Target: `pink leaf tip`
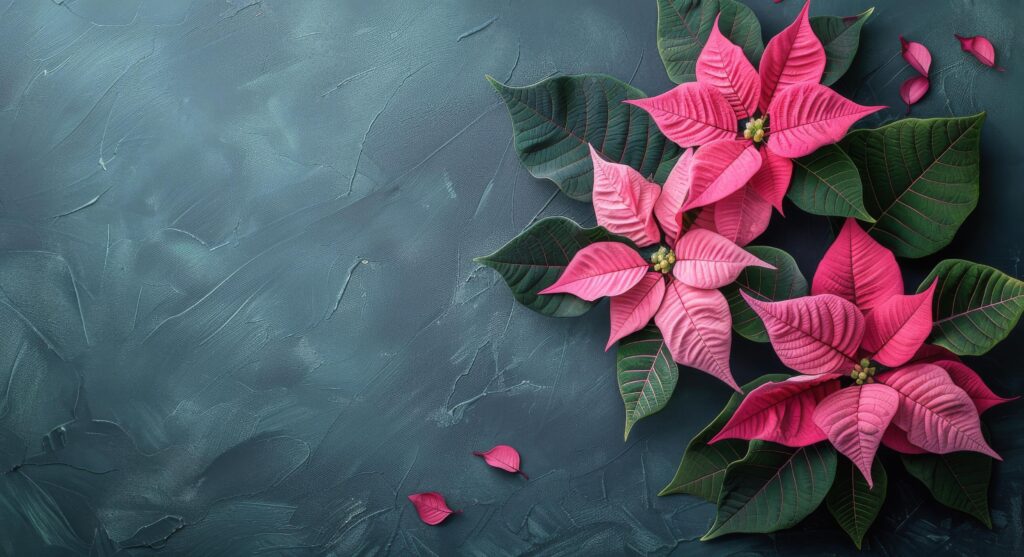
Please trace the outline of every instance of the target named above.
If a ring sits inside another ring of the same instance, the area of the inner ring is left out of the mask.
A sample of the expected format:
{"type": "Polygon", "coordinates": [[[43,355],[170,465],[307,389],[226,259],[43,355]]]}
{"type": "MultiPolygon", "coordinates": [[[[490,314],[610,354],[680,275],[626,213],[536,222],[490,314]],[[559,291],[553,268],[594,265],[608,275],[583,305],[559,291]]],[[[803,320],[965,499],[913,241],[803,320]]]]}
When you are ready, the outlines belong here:
{"type": "Polygon", "coordinates": [[[409,494],[408,498],[414,506],[421,520],[425,523],[432,526],[437,525],[444,521],[450,515],[460,511],[454,511],[448,507],[444,498],[439,492],[426,492],[424,493],[409,494]]]}
{"type": "Polygon", "coordinates": [[[492,467],[497,468],[512,473],[520,474],[525,479],[529,479],[527,475],[520,470],[520,455],[516,449],[507,445],[498,445],[485,452],[473,451],[474,455],[483,458],[486,463],[492,467]]]}

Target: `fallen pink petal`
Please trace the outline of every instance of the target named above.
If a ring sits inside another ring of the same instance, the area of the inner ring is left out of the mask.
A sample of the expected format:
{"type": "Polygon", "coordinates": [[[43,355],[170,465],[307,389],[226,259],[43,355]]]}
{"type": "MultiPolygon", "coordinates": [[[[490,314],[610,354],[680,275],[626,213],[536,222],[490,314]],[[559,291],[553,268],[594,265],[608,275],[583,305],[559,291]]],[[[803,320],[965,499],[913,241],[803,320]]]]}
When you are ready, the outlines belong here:
{"type": "Polygon", "coordinates": [[[921,100],[928,91],[930,86],[929,78],[925,76],[915,76],[908,79],[901,85],[899,90],[901,98],[907,106],[907,114],[909,114],[912,106],[921,100]]]}
{"type": "Polygon", "coordinates": [[[902,35],[899,38],[901,45],[902,55],[906,62],[919,73],[924,76],[928,76],[929,74],[932,58],[930,51],[921,43],[906,40],[902,35]]]}
{"type": "Polygon", "coordinates": [[[459,512],[449,508],[443,496],[437,492],[427,492],[423,493],[409,494],[408,498],[414,506],[421,520],[428,525],[438,525],[446,519],[452,514],[459,512]]]}
{"type": "Polygon", "coordinates": [[[995,61],[996,55],[994,46],[986,37],[982,36],[964,37],[955,33],[954,37],[960,41],[962,50],[971,54],[986,66],[992,67],[998,71],[1005,71],[1005,68],[996,65],[995,61]]]}
{"type": "Polygon", "coordinates": [[[473,455],[483,458],[486,463],[492,467],[512,473],[516,473],[528,480],[528,476],[521,469],[521,460],[519,452],[513,447],[506,445],[497,445],[485,452],[474,451],[473,455]]]}

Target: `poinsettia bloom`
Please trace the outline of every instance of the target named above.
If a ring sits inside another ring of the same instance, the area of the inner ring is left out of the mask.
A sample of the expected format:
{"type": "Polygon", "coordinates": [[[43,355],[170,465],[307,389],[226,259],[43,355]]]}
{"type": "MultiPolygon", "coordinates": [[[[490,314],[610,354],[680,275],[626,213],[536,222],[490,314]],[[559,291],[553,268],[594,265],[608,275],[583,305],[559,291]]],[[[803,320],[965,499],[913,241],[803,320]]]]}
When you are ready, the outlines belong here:
{"type": "Polygon", "coordinates": [[[660,244],[663,232],[665,243],[646,260],[633,247],[621,242],[596,242],[578,251],[557,281],[540,294],[569,293],[589,301],[610,296],[611,330],[607,348],[618,340],[645,327],[652,318],[664,337],[667,348],[676,362],[709,373],[739,391],[728,366],[731,341],[731,314],[725,297],[717,289],[734,281],[746,266],[774,268],[720,235],[705,229],[684,227],[682,206],[689,190],[691,151],[685,151],[667,179],[664,188],[648,181],[630,166],[605,161],[591,146],[591,156],[594,168],[593,202],[597,223],[613,234],[624,236],[641,248],[660,244]]]}
{"type": "Polygon", "coordinates": [[[979,414],[992,406],[1008,401],[993,394],[973,371],[944,349],[923,344],[932,330],[932,303],[936,282],[919,294],[904,295],[902,276],[892,253],[864,232],[854,220],[849,218],[814,274],[810,296],[779,302],[763,302],[744,295],[745,299],[763,321],[773,348],[783,363],[802,374],[780,382],[764,384],[749,393],[728,423],[712,441],[729,438],[760,439],[792,446],[805,446],[828,439],[838,451],[849,457],[872,486],[871,465],[880,443],[904,453],[948,453],[956,451],[973,451],[999,458],[982,436],[979,414]]]}
{"type": "Polygon", "coordinates": [[[712,205],[714,228],[742,245],[766,229],[773,206],[780,211],[793,172],[791,159],[811,154],[820,147],[840,140],[854,122],[885,107],[858,105],[820,84],[826,63],[825,50],[809,24],[809,1],[794,22],[768,42],[757,72],[740,49],[721,34],[717,19],[696,64],[697,82],[684,83],[657,97],[627,101],[647,111],[667,137],[683,147],[701,146],[694,156],[692,186],[683,210],[712,205]]]}

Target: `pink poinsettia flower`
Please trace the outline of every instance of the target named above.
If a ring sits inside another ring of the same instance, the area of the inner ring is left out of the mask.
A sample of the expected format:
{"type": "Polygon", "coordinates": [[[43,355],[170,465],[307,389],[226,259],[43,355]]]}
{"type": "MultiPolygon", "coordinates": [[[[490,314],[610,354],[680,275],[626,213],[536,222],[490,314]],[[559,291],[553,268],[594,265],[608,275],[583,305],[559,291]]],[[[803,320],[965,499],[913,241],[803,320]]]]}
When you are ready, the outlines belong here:
{"type": "Polygon", "coordinates": [[[645,327],[652,318],[664,337],[667,348],[675,361],[708,373],[739,390],[730,370],[731,316],[726,298],[717,289],[734,281],[746,266],[773,267],[716,233],[705,229],[684,226],[682,208],[690,187],[690,166],[694,157],[692,151],[685,151],[662,187],[648,181],[630,166],[605,161],[591,146],[591,156],[594,168],[593,203],[598,224],[610,232],[627,238],[640,248],[654,246],[664,239],[665,243],[647,259],[631,246],[621,242],[596,242],[578,251],[557,281],[539,294],[569,293],[589,301],[610,296],[611,331],[606,349],[622,338],[645,327]]]}
{"type": "Polygon", "coordinates": [[[1009,400],[994,395],[975,372],[944,349],[923,344],[932,329],[932,303],[936,282],[919,294],[903,295],[903,280],[893,253],[876,242],[850,218],[814,273],[810,296],[779,302],[764,302],[743,296],[763,321],[773,348],[783,363],[801,374],[781,382],[763,384],[749,393],[730,420],[711,442],[729,438],[766,440],[790,446],[805,446],[828,439],[838,451],[850,458],[872,486],[871,466],[880,443],[903,453],[948,453],[956,451],[974,451],[998,458],[981,433],[979,413],[1009,400]]]}
{"type": "Polygon", "coordinates": [[[696,64],[697,82],[684,83],[663,94],[650,98],[626,101],[647,111],[668,138],[683,147],[701,146],[694,156],[692,186],[683,210],[705,207],[702,226],[713,226],[715,230],[743,246],[766,229],[773,206],[782,213],[782,200],[788,190],[793,168],[791,159],[809,155],[820,147],[839,141],[854,122],[885,107],[860,105],[848,100],[820,83],[826,63],[824,48],[810,26],[807,2],[795,21],[768,42],[757,72],[740,49],[721,34],[717,19],[696,64]]]}

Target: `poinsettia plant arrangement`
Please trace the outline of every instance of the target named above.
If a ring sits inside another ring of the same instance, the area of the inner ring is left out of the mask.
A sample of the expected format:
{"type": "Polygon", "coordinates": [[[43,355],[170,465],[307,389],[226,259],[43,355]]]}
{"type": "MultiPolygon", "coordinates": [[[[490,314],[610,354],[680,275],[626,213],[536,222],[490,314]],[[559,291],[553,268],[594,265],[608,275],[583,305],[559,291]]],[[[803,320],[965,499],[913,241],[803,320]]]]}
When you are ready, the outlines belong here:
{"type": "Polygon", "coordinates": [[[737,532],[769,532],[794,526],[823,502],[858,547],[885,499],[887,476],[876,454],[883,445],[901,454],[908,472],[923,482],[940,502],[969,513],[990,524],[986,498],[992,459],[1000,459],[985,438],[979,414],[1010,399],[998,397],[958,355],[982,354],[1008,335],[1024,310],[1024,283],[991,268],[959,260],[943,260],[912,295],[905,295],[902,276],[893,253],[864,232],[854,219],[848,219],[816,270],[809,295],[777,302],[758,300],[741,291],[741,296],[758,316],[780,361],[799,375],[768,375],[745,387],[687,449],[675,479],[662,493],[687,493],[702,496],[719,506],[716,520],[704,539],[737,532]]]}

